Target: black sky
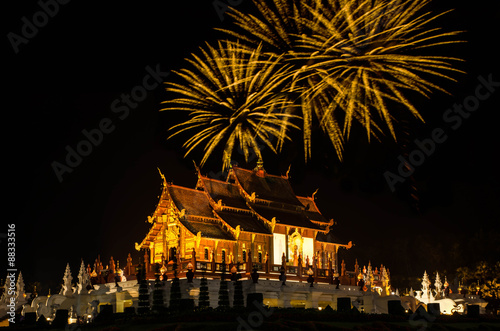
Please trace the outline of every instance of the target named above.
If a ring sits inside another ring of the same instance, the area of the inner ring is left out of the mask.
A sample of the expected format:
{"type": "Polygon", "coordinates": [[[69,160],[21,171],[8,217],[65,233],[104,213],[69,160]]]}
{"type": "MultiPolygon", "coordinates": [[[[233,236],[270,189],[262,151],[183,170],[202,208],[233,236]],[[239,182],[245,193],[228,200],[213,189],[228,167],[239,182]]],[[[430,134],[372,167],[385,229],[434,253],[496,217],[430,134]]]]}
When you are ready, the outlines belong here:
{"type": "MultiPolygon", "coordinates": [[[[4,163],[5,193],[8,197],[4,204],[7,213],[0,233],[6,232],[6,223],[15,223],[17,230],[18,266],[28,282],[37,281],[59,283],[68,261],[76,278],[81,257],[90,264],[99,253],[105,262],[112,255],[123,264],[127,253],[134,253],[134,242],[140,242],[147,230],[146,218],[153,212],[161,187],[157,167],[161,168],[168,180],[180,185],[193,186],[196,180],[191,158],[184,160],[178,142],[165,142],[167,128],[174,118],[158,111],[166,95],[161,87],[155,88],[123,121],[111,110],[113,101],[143,82],[147,66],[154,68],[158,65],[164,72],[181,68],[185,57],[206,41],[214,41],[219,35],[212,28],[230,27],[229,16],[221,21],[212,1],[140,2],[83,2],[74,0],[59,7],[59,11],[15,54],[7,36],[10,31],[20,35],[24,16],[30,21],[41,6],[35,2],[12,5],[4,13],[4,73],[4,163]],[[115,127],[71,173],[65,173],[60,183],[50,165],[55,161],[64,163],[67,145],[74,148],[85,138],[81,130],[94,130],[105,117],[110,119],[115,127]]],[[[442,128],[449,138],[415,171],[415,183],[420,201],[420,213],[412,206],[406,182],[392,194],[383,177],[386,170],[396,172],[400,150],[388,140],[367,146],[364,137],[352,139],[346,147],[346,157],[343,165],[336,161],[332,147],[319,144],[312,161],[304,165],[300,154],[264,164],[270,173],[284,173],[292,161],[291,180],[298,195],[309,195],[319,187],[317,203],[325,216],[338,222],[339,235],[357,244],[345,257],[350,261],[358,256],[362,265],[369,259],[388,265],[392,272],[420,275],[422,270],[394,254],[406,242],[415,256],[424,255],[417,239],[419,235],[431,235],[438,243],[466,237],[482,229],[486,232],[499,231],[498,221],[499,177],[497,168],[499,91],[494,92],[455,131],[443,121],[444,111],[474,93],[480,75],[500,81],[497,52],[499,9],[485,0],[464,3],[436,0],[435,9],[457,8],[440,24],[447,29],[466,30],[463,36],[467,43],[453,49],[453,55],[467,60],[459,67],[468,73],[456,76],[459,83],[446,85],[452,95],[435,93],[430,100],[419,101],[419,107],[427,121],[426,125],[411,125],[410,141],[428,138],[433,129],[442,128]]],[[[205,174],[216,174],[221,167],[215,162],[202,169],[205,174]]],[[[242,0],[237,9],[248,10],[251,0],[242,0]]],[[[0,238],[5,252],[5,240],[0,238]]]]}

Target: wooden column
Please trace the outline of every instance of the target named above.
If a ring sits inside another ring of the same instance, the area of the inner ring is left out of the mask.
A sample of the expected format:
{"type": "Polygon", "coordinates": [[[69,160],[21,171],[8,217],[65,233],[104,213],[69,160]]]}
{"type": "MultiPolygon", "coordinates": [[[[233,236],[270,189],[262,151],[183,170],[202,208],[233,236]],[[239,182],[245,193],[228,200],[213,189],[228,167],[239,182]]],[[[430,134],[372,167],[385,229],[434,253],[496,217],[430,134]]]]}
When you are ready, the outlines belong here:
{"type": "MultiPolygon", "coordinates": [[[[168,229],[168,226],[167,226],[165,220],[163,224],[162,227],[162,234],[163,246],[163,250],[162,254],[164,258],[166,258],[168,254],[168,248],[167,237],[166,233],[168,229]]],[[[162,262],[163,264],[163,261],[162,262]]]]}
{"type": "Polygon", "coordinates": [[[280,261],[274,261],[274,249],[273,236],[270,236],[268,241],[268,245],[269,249],[268,251],[270,255],[270,263],[273,264],[279,264],[282,262],[280,261]]]}
{"type": "Polygon", "coordinates": [[[285,250],[286,258],[286,262],[289,262],[289,238],[288,234],[289,230],[288,227],[285,227],[285,232],[286,230],[285,237],[285,250]]]}
{"type": "Polygon", "coordinates": [[[318,265],[317,255],[314,255],[313,258],[313,263],[312,263],[313,265],[314,277],[316,280],[317,283],[317,263],[318,265]]]}
{"type": "Polygon", "coordinates": [[[183,228],[181,226],[180,231],[180,241],[179,246],[180,252],[180,258],[184,258],[185,256],[185,232],[183,228]]]}
{"type": "Polygon", "coordinates": [[[149,262],[150,264],[148,253],[147,254],[148,248],[145,248],[145,251],[144,260],[146,273],[149,272],[149,262]]]}
{"type": "Polygon", "coordinates": [[[233,257],[235,261],[234,260],[234,264],[237,264],[235,263],[240,262],[239,257],[239,244],[240,243],[237,242],[233,243],[233,257]]]}
{"type": "Polygon", "coordinates": [[[191,264],[192,262],[193,266],[193,270],[196,270],[196,252],[194,247],[192,250],[191,264]]]}
{"type": "Polygon", "coordinates": [[[129,253],[127,258],[126,271],[127,272],[126,275],[129,276],[132,272],[132,261],[131,254],[129,253]]]}
{"type": "Polygon", "coordinates": [[[335,244],[333,247],[334,266],[336,271],[340,270],[338,268],[338,248],[335,244]]]}
{"type": "Polygon", "coordinates": [[[252,267],[253,265],[252,252],[253,251],[249,250],[247,252],[247,265],[246,269],[247,273],[251,273],[253,268],[252,267]]]}
{"type": "Polygon", "coordinates": [[[266,269],[266,273],[269,273],[271,269],[271,264],[270,264],[271,262],[269,256],[268,252],[267,254],[266,252],[265,259],[266,269]]]}
{"type": "MultiPolygon", "coordinates": [[[[257,256],[258,253],[255,248],[255,239],[256,235],[254,234],[252,234],[251,237],[251,253],[252,251],[254,255],[257,256]]],[[[254,261],[252,257],[252,259],[252,264],[254,261]]]]}
{"type": "Polygon", "coordinates": [[[333,262],[331,256],[330,257],[327,251],[326,254],[328,257],[328,266],[329,272],[330,284],[333,284],[333,279],[334,279],[333,275],[334,271],[333,268],[333,262]]]}

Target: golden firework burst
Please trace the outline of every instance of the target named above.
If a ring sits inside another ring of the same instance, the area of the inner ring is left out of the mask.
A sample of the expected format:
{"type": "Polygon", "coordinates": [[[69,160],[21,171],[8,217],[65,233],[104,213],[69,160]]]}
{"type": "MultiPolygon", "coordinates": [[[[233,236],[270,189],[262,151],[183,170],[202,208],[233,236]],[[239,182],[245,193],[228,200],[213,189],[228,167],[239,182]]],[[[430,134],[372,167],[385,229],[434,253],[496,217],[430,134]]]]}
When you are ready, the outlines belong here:
{"type": "Polygon", "coordinates": [[[171,137],[187,131],[194,133],[183,145],[187,150],[186,156],[198,147],[203,147],[204,155],[200,163],[202,166],[218,146],[223,146],[223,168],[228,167],[236,147],[238,146],[246,162],[252,153],[261,158],[261,146],[265,146],[276,153],[276,148],[283,140],[288,139],[287,130],[297,126],[289,122],[293,118],[298,118],[293,113],[294,103],[282,92],[286,86],[286,79],[290,66],[283,64],[279,56],[263,56],[261,46],[249,50],[237,42],[219,41],[217,48],[207,45],[205,49],[200,47],[201,57],[192,53],[192,58],[187,60],[193,68],[179,70],[174,73],[181,79],[182,83],[168,82],[166,90],[178,96],[163,103],[167,106],[161,110],[180,110],[188,112],[190,119],[169,129],[174,132],[171,137]]]}
{"type": "Polygon", "coordinates": [[[262,41],[265,45],[265,53],[283,57],[283,62],[292,65],[293,71],[290,76],[289,93],[299,101],[303,120],[304,146],[306,160],[311,154],[311,135],[313,119],[317,119],[341,158],[344,139],[348,137],[354,120],[365,128],[368,138],[384,132],[382,124],[386,126],[391,136],[396,139],[394,127],[394,107],[400,104],[418,119],[424,120],[408,96],[409,91],[428,97],[433,90],[445,91],[434,82],[435,78],[455,79],[449,73],[461,71],[453,67],[458,58],[428,54],[428,50],[437,50],[438,46],[461,42],[457,37],[460,32],[445,32],[437,27],[433,27],[434,21],[446,13],[435,14],[424,10],[431,0],[331,0],[327,1],[305,0],[284,0],[260,1],[254,0],[260,16],[249,15],[235,10],[230,14],[243,32],[222,30],[252,45],[262,41]]]}

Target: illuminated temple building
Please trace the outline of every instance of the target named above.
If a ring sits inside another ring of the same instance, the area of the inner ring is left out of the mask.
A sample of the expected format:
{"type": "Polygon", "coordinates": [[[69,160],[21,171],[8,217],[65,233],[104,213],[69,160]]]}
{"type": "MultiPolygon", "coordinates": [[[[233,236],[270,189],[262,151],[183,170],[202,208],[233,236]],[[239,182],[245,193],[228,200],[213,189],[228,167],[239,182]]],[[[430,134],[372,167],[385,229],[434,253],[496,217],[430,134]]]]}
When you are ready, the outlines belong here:
{"type": "MultiPolygon", "coordinates": [[[[75,285],[69,263],[64,272],[60,293],[46,296],[30,296],[24,292],[24,283],[20,274],[16,285],[15,306],[27,320],[44,317],[49,321],[56,320],[58,310],[72,323],[77,320],[88,322],[94,320],[103,308],[118,314],[131,309],[146,311],[167,307],[171,308],[182,300],[198,307],[241,307],[245,296],[248,307],[250,298],[261,298],[254,305],[262,304],[270,307],[323,308],[329,307],[339,311],[347,311],[354,307],[360,312],[388,314],[390,308],[416,311],[419,306],[426,304],[440,304],[441,313],[462,312],[467,304],[480,304],[484,312],[485,301],[473,296],[465,298],[460,294],[448,294],[437,277],[434,292],[430,290],[430,281],[425,273],[421,291],[401,297],[391,286],[389,269],[383,266],[373,268],[371,264],[361,268],[356,261],[352,271],[348,271],[343,260],[338,258],[339,249],[351,249],[352,243],[343,243],[332,234],[333,220],[329,220],[320,213],[315,202],[314,194],[310,197],[295,196],[287,176],[267,175],[260,161],[255,169],[249,170],[233,166],[224,180],[212,179],[202,175],[197,167],[198,180],[194,188],[186,188],[168,183],[162,173],[163,187],[158,204],[148,220],[151,225],[142,242],[134,244],[141,253],[136,264],[129,253],[124,269],[111,257],[108,265],[104,266],[99,256],[95,261],[93,269],[82,260],[75,285]],[[228,287],[228,278],[233,284],[228,287]]],[[[7,312],[8,297],[4,294],[0,298],[0,315],[7,312]]]]}
{"type": "MultiPolygon", "coordinates": [[[[287,175],[279,176],[267,174],[260,162],[253,171],[234,166],[229,171],[226,180],[212,179],[202,175],[197,167],[198,179],[195,188],[187,188],[168,183],[162,174],[163,190],[158,204],[152,216],[148,220],[152,225],[148,233],[140,244],[136,244],[136,249],[144,249],[151,265],[155,263],[166,264],[175,257],[182,261],[191,260],[207,267],[207,271],[216,271],[225,266],[228,271],[236,264],[240,270],[252,271],[255,267],[261,272],[270,273],[275,272],[279,273],[281,266],[288,266],[288,271],[297,276],[298,269],[310,268],[320,277],[328,277],[332,271],[339,271],[338,251],[341,247],[350,248],[352,244],[341,243],[332,233],[333,220],[327,220],[319,211],[314,201],[314,194],[310,197],[301,197],[294,194],[287,175]]],[[[269,275],[265,278],[276,278],[269,275]]]]}
{"type": "MultiPolygon", "coordinates": [[[[324,217],[318,209],[314,195],[307,197],[295,196],[287,176],[268,175],[260,161],[253,170],[232,166],[224,180],[212,179],[205,176],[196,167],[198,179],[194,188],[181,187],[168,182],[160,171],[163,182],[162,192],[155,210],[148,220],[151,225],[141,243],[136,243],[135,248],[141,252],[137,262],[129,254],[123,271],[112,256],[106,266],[99,256],[92,267],[82,260],[75,285],[69,264],[64,272],[62,289],[59,293],[48,296],[37,296],[29,303],[22,294],[17,295],[16,307],[22,307],[23,316],[44,316],[49,320],[56,318],[56,310],[67,310],[70,319],[93,320],[104,306],[116,313],[147,307],[158,302],[154,299],[159,290],[162,294],[164,307],[169,307],[176,294],[200,307],[203,290],[203,303],[214,308],[221,305],[221,293],[227,293],[228,298],[227,306],[234,307],[236,303],[236,285],[240,286],[240,294],[247,298],[253,295],[261,296],[262,304],[272,307],[288,307],[348,309],[355,306],[362,312],[387,313],[389,300],[401,301],[391,290],[389,270],[383,266],[372,268],[371,264],[361,268],[356,261],[352,270],[348,271],[343,260],[338,258],[339,249],[351,249],[353,243],[340,241],[332,233],[333,221],[324,217]],[[229,278],[235,286],[223,286],[229,278]],[[180,286],[174,291],[174,283],[180,286]]],[[[3,296],[0,300],[0,314],[5,307],[3,296]]]]}

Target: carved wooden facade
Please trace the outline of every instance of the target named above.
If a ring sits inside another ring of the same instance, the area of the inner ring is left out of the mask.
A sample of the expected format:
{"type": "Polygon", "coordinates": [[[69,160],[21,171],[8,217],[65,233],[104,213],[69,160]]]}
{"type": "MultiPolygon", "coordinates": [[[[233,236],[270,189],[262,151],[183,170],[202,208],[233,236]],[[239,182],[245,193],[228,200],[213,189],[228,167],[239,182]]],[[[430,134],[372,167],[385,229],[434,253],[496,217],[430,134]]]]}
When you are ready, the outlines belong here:
{"type": "Polygon", "coordinates": [[[198,169],[198,181],[194,189],[178,186],[167,182],[162,174],[163,190],[154,214],[147,219],[151,224],[151,228],[141,243],[136,245],[137,250],[146,250],[150,265],[154,263],[167,264],[175,256],[181,261],[191,260],[200,262],[223,263],[228,265],[253,263],[279,266],[283,265],[304,267],[313,266],[319,269],[338,270],[337,252],[340,247],[348,248],[352,246],[351,241],[347,244],[339,242],[332,233],[333,220],[327,220],[319,211],[314,201],[314,194],[310,197],[301,197],[294,194],[287,176],[278,176],[267,174],[261,165],[253,170],[232,167],[225,181],[203,177],[198,169]]]}

